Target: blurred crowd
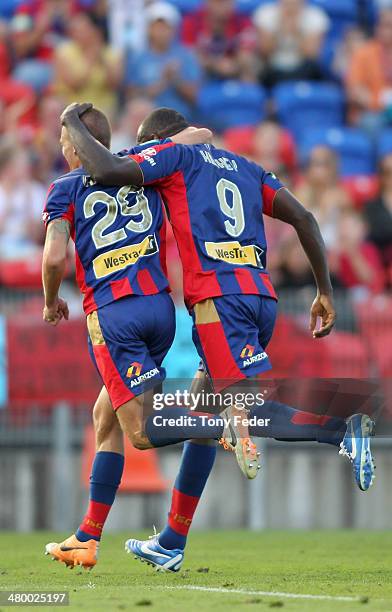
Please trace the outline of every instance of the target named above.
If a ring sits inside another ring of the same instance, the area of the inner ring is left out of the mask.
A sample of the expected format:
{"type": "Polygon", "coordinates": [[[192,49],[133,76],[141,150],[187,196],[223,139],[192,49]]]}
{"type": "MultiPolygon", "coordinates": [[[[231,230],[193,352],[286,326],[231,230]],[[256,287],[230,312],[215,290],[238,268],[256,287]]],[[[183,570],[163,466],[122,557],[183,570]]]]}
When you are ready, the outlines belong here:
{"type": "MultiPolygon", "coordinates": [[[[134,0],[0,0],[0,286],[36,286],[43,236],[40,216],[48,183],[66,169],[59,146],[59,116],[65,105],[73,101],[90,101],[109,115],[113,125],[113,152],[133,145],[138,124],[154,106],[174,106],[196,124],[207,124],[216,131],[216,143],[246,155],[275,173],[318,218],[327,246],[335,285],[347,290],[356,298],[386,291],[392,285],[392,130],[392,1],[380,0],[204,0],[173,0],[169,2],[134,0]]],[[[269,268],[276,287],[304,287],[312,282],[311,270],[292,231],[268,219],[267,230],[270,245],[269,268]]],[[[171,238],[169,253],[175,295],[181,296],[176,249],[171,238]]]]}

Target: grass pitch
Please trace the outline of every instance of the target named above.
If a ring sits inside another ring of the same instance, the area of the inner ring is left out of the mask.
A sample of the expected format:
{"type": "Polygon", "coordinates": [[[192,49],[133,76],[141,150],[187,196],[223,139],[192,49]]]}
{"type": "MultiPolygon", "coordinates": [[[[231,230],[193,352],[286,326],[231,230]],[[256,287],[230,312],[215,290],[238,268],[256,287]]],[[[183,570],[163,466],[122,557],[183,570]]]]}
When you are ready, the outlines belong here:
{"type": "MultiPolygon", "coordinates": [[[[245,611],[249,612],[277,608],[289,611],[339,612],[377,610],[392,610],[392,533],[354,531],[292,532],[272,531],[257,533],[245,531],[191,533],[183,568],[179,574],[160,573],[124,554],[123,542],[131,534],[107,535],[102,542],[99,562],[92,572],[67,569],[43,554],[45,542],[59,540],[70,534],[56,534],[44,532],[29,534],[0,533],[0,589],[31,590],[68,590],[70,595],[70,607],[61,609],[91,611],[149,610],[159,612],[245,611]],[[306,599],[303,595],[317,595],[326,599],[306,599]]],[[[54,607],[39,607],[34,609],[54,610],[54,607]]],[[[11,608],[2,607],[3,612],[11,608]]]]}

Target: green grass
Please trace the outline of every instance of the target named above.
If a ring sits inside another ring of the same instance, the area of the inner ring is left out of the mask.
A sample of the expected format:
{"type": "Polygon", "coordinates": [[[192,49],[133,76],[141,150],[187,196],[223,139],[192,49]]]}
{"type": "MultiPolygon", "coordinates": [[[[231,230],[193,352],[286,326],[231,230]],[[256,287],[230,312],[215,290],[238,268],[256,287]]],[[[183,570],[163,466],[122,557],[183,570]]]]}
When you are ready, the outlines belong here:
{"type": "MultiPolygon", "coordinates": [[[[240,531],[196,533],[191,535],[182,571],[177,574],[158,573],[123,552],[123,543],[127,534],[107,535],[102,542],[99,562],[92,572],[71,571],[43,554],[45,542],[59,540],[62,535],[43,532],[25,535],[0,532],[0,589],[39,590],[70,590],[70,607],[59,609],[87,611],[148,610],[159,612],[245,611],[249,612],[279,608],[289,611],[343,612],[347,611],[392,610],[392,533],[352,531],[294,532],[271,531],[258,533],[240,531]],[[331,601],[296,599],[245,593],[229,593],[230,589],[352,597],[357,601],[331,601]],[[224,588],[228,592],[220,593],[185,590],[188,585],[224,588]]],[[[34,609],[53,610],[53,606],[34,609]]]]}

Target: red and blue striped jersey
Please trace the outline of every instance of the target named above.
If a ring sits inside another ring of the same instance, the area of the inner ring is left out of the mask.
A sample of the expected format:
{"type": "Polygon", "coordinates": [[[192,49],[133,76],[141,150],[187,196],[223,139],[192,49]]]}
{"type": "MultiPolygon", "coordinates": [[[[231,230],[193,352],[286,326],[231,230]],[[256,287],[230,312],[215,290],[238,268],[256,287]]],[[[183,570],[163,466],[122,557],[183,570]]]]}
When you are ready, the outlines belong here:
{"type": "Polygon", "coordinates": [[[276,298],[266,267],[267,246],[262,213],[272,216],[274,194],[284,186],[272,173],[267,172],[256,164],[230,152],[207,145],[185,146],[166,141],[157,145],[153,143],[148,147],[136,147],[128,153],[139,164],[144,176],[144,184],[157,187],[164,200],[173,229],[183,266],[185,302],[190,309],[194,304],[208,298],[231,294],[259,294],[276,298]]]}
{"type": "Polygon", "coordinates": [[[127,295],[149,295],[169,290],[166,271],[165,250],[165,237],[166,231],[161,197],[155,189],[145,188],[138,190],[128,186],[120,187],[103,187],[92,182],[83,169],[79,168],[55,180],[49,188],[43,216],[46,225],[56,219],[67,219],[71,225],[71,236],[75,243],[76,271],[77,281],[84,298],[83,306],[86,314],[127,295]]]}

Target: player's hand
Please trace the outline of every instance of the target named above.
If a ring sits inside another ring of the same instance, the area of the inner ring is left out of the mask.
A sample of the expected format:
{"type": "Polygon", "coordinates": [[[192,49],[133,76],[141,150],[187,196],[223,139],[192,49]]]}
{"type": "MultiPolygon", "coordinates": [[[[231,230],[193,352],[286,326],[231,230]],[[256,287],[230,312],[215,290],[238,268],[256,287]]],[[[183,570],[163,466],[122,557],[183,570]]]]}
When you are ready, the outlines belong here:
{"type": "Polygon", "coordinates": [[[318,294],[311,307],[310,314],[310,322],[309,327],[314,338],[320,338],[328,335],[331,331],[335,323],[336,315],[332,295],[326,294],[318,294]],[[321,325],[318,330],[316,327],[318,318],[321,318],[321,325]]]}
{"type": "Polygon", "coordinates": [[[55,303],[49,306],[45,305],[43,312],[43,320],[48,323],[56,327],[63,317],[67,321],[69,318],[69,311],[67,303],[64,299],[58,297],[55,303]]]}
{"type": "Polygon", "coordinates": [[[66,107],[61,115],[60,120],[62,125],[66,126],[67,122],[71,119],[77,117],[81,117],[84,113],[93,108],[93,104],[89,103],[84,103],[80,104],[75,102],[71,104],[66,107]]]}

